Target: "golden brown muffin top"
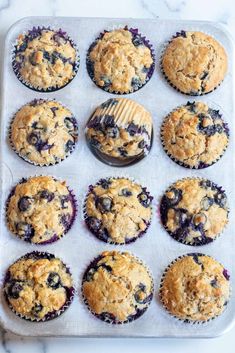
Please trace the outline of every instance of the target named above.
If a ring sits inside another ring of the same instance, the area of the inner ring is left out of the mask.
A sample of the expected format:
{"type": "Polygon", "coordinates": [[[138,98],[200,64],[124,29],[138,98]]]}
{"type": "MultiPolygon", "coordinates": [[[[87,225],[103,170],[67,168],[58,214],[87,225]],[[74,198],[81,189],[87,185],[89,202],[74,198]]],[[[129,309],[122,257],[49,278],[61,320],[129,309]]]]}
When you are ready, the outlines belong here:
{"type": "Polygon", "coordinates": [[[127,252],[105,251],[90,265],[84,275],[82,289],[84,298],[92,313],[93,313],[101,319],[105,321],[110,321],[114,323],[132,321],[142,314],[146,310],[150,303],[152,298],[153,286],[152,278],[147,269],[139,259],[127,252]]]}
{"type": "Polygon", "coordinates": [[[187,103],[187,104],[176,109],[169,114],[162,124],[161,134],[163,146],[168,155],[174,160],[186,167],[193,168],[204,168],[216,162],[223,154],[228,144],[228,129],[221,116],[218,110],[209,108],[208,105],[202,102],[187,103]]]}
{"type": "Polygon", "coordinates": [[[208,93],[218,86],[222,81],[227,71],[228,62],[227,61],[227,55],[221,44],[212,37],[202,32],[183,31],[172,39],[165,49],[162,60],[162,68],[164,73],[171,84],[184,93],[192,95],[198,95],[208,93]]]}
{"type": "Polygon", "coordinates": [[[95,44],[89,52],[88,57],[92,64],[92,74],[97,85],[111,92],[124,93],[128,93],[141,87],[145,83],[148,78],[148,71],[153,63],[153,60],[150,49],[143,42],[137,44],[133,39],[133,35],[128,29],[118,29],[109,32],[105,32],[103,36],[95,42],[95,44]]]}
{"type": "Polygon", "coordinates": [[[182,320],[197,321],[206,321],[219,315],[223,312],[229,299],[230,292],[229,277],[227,272],[222,265],[212,258],[211,257],[199,254],[191,254],[193,255],[181,257],[169,267],[163,277],[160,290],[160,298],[165,308],[173,315],[182,320]]]}

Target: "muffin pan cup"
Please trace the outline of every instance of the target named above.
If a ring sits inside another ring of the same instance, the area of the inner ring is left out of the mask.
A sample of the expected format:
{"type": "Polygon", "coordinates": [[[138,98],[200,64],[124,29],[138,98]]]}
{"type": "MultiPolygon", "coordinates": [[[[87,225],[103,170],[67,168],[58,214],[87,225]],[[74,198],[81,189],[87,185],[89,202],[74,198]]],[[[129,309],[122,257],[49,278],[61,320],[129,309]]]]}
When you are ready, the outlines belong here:
{"type": "Polygon", "coordinates": [[[232,289],[235,284],[234,260],[235,242],[235,216],[235,191],[234,184],[235,176],[234,153],[235,148],[233,94],[233,66],[234,61],[231,41],[226,32],[217,23],[152,19],[62,18],[64,17],[34,17],[23,19],[15,24],[8,33],[5,42],[5,48],[2,87],[2,108],[0,153],[1,163],[1,206],[0,219],[1,225],[0,248],[1,266],[0,279],[2,284],[8,267],[17,259],[30,252],[37,250],[55,254],[70,268],[73,275],[76,292],[72,305],[65,313],[56,319],[45,322],[35,323],[17,318],[10,310],[1,289],[0,320],[3,327],[20,335],[34,336],[119,337],[214,337],[227,331],[235,321],[235,297],[232,295],[225,312],[218,318],[202,325],[190,325],[171,318],[158,299],[158,290],[162,274],[172,260],[184,254],[199,251],[216,259],[229,270],[232,289]],[[100,161],[90,151],[85,138],[85,126],[92,113],[99,104],[117,96],[98,88],[89,77],[86,67],[87,50],[99,33],[106,29],[125,28],[138,28],[140,33],[145,35],[153,46],[157,63],[151,78],[143,88],[126,96],[145,107],[152,114],[154,134],[151,152],[140,161],[123,169],[115,168],[100,161]],[[182,167],[171,161],[162,147],[160,133],[161,124],[165,116],[176,107],[186,103],[189,98],[171,88],[162,75],[159,63],[162,45],[181,29],[190,30],[200,30],[213,36],[225,47],[229,60],[229,73],[220,87],[208,95],[189,99],[216,103],[225,113],[225,118],[230,130],[230,140],[225,155],[210,168],[195,170],[182,167]],[[153,276],[155,290],[148,310],[138,319],[124,325],[106,324],[92,315],[84,304],[81,290],[82,278],[88,264],[102,252],[107,250],[128,251],[146,263],[153,276]],[[78,202],[76,219],[68,233],[61,240],[42,246],[32,244],[19,240],[9,232],[5,219],[5,206],[9,193],[20,179],[42,174],[54,176],[57,180],[64,180],[73,192],[78,202]],[[187,177],[198,177],[208,179],[223,187],[226,192],[230,209],[229,222],[220,237],[212,243],[198,247],[193,247],[177,242],[169,236],[160,222],[157,213],[161,197],[166,189],[175,181],[187,177]],[[129,177],[146,187],[153,197],[151,223],[146,234],[130,244],[119,245],[109,244],[99,240],[87,229],[83,216],[83,204],[89,185],[94,185],[99,179],[110,177],[129,177]],[[8,133],[11,120],[17,109],[34,99],[55,99],[70,109],[76,118],[79,126],[79,139],[77,147],[73,153],[61,163],[51,166],[40,167],[26,162],[13,151],[9,143],[8,133]],[[76,76],[65,88],[50,93],[36,92],[22,84],[15,75],[12,68],[12,49],[19,34],[35,27],[62,28],[78,44],[81,64],[76,76]]]}
{"type": "MultiPolygon", "coordinates": [[[[41,319],[37,318],[32,318],[19,313],[16,311],[8,300],[6,292],[4,290],[4,295],[9,306],[9,307],[15,315],[22,319],[27,320],[33,322],[44,322],[52,320],[58,317],[66,311],[72,303],[75,293],[75,289],[73,285],[72,287],[66,288],[66,292],[67,298],[65,302],[61,308],[52,312],[48,312],[45,316],[45,317],[41,319]]],[[[31,259],[31,258],[36,260],[43,259],[51,259],[56,258],[56,256],[47,252],[44,252],[34,251],[32,252],[24,255],[15,261],[16,262],[20,260],[26,259],[31,259]]],[[[9,271],[7,271],[5,275],[5,277],[3,285],[4,285],[4,287],[8,280],[10,275],[9,271]]],[[[63,263],[66,269],[66,272],[70,274],[72,276],[70,269],[63,263]]],[[[73,284],[74,282],[73,277],[72,279],[73,284]]]]}
{"type": "MultiPolygon", "coordinates": [[[[171,317],[177,320],[182,323],[189,325],[204,325],[211,322],[212,320],[216,319],[226,311],[230,301],[232,292],[231,287],[230,288],[229,299],[226,304],[226,307],[223,312],[219,315],[212,317],[206,321],[202,321],[187,319],[182,319],[172,314],[164,304],[162,301],[162,296],[161,291],[162,293],[162,288],[165,276],[166,276],[167,272],[171,267],[173,265],[179,260],[185,257],[190,256],[194,256],[207,255],[203,253],[199,253],[193,252],[180,256],[172,261],[165,269],[163,273],[161,278],[160,285],[158,293],[159,298],[164,308],[171,317]]],[[[230,275],[229,275],[227,270],[224,268],[228,277],[227,279],[229,282],[230,278],[230,275]]],[[[213,258],[212,256],[213,260],[217,260],[213,258]]]]}
{"type": "Polygon", "coordinates": [[[77,46],[74,41],[74,40],[69,37],[69,35],[60,28],[58,29],[52,28],[49,26],[40,26],[36,27],[34,26],[31,28],[27,29],[27,31],[22,32],[21,34],[25,35],[27,38],[28,32],[28,30],[32,32],[37,33],[38,31],[38,33],[42,30],[49,30],[53,31],[62,38],[63,38],[69,41],[72,47],[75,49],[76,53],[76,57],[75,62],[73,66],[73,75],[69,81],[62,86],[53,86],[49,87],[46,89],[44,89],[40,87],[35,87],[29,82],[25,80],[24,79],[21,75],[19,70],[19,66],[16,61],[15,57],[18,52],[17,47],[17,38],[14,44],[13,42],[12,49],[12,67],[14,72],[16,76],[22,84],[31,89],[37,92],[41,92],[45,93],[54,92],[63,88],[69,84],[74,78],[76,75],[78,71],[80,62],[80,58],[77,46]]]}
{"type": "MultiPolygon", "coordinates": [[[[203,29],[199,27],[195,23],[195,27],[187,28],[182,29],[172,34],[170,38],[164,42],[161,53],[159,63],[162,75],[169,85],[177,91],[186,96],[189,96],[193,98],[202,96],[207,95],[216,90],[223,82],[225,78],[216,86],[211,91],[207,92],[197,93],[198,92],[193,93],[189,93],[181,91],[180,89],[173,84],[164,71],[162,63],[163,58],[165,51],[167,47],[172,41],[173,39],[181,36],[184,37],[184,32],[187,31],[196,31],[203,32],[208,35],[214,38],[213,33],[213,32],[201,30],[203,29]]],[[[191,21],[196,23],[198,21],[191,21]]],[[[225,76],[228,74],[228,71],[225,76]]]]}
{"type": "MultiPolygon", "coordinates": [[[[22,105],[15,113],[12,118],[9,126],[8,135],[9,144],[16,154],[25,161],[35,166],[46,167],[55,165],[60,163],[66,159],[73,153],[76,148],[78,143],[79,143],[79,127],[77,119],[75,117],[71,111],[72,115],[71,118],[75,119],[75,123],[74,124],[76,131],[76,135],[77,139],[74,144],[72,148],[69,152],[65,153],[65,155],[63,159],[59,159],[54,163],[37,163],[24,156],[18,151],[16,149],[12,140],[12,125],[15,118],[17,114],[23,107],[22,105]]],[[[44,102],[51,101],[49,102],[54,101],[61,104],[66,109],[71,110],[61,102],[57,100],[53,99],[34,99],[33,101],[29,102],[24,105],[30,104],[34,102],[40,102],[40,101],[44,102]]]]}

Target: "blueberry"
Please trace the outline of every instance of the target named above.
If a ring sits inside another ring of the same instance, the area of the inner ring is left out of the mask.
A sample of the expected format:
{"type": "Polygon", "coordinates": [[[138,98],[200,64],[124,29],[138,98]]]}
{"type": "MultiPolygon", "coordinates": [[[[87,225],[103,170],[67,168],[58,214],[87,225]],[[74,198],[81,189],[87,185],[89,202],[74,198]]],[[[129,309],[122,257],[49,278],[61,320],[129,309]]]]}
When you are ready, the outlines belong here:
{"type": "Polygon", "coordinates": [[[182,197],[182,190],[172,187],[169,191],[166,192],[165,197],[168,205],[171,207],[176,205],[181,201],[182,197]]]}
{"type": "Polygon", "coordinates": [[[128,154],[125,148],[123,147],[119,147],[118,150],[120,154],[121,157],[127,157],[128,154]]]}
{"type": "Polygon", "coordinates": [[[201,76],[200,79],[203,80],[207,77],[209,73],[206,71],[204,71],[201,76]]]}
{"type": "Polygon", "coordinates": [[[144,191],[144,190],[137,196],[139,201],[143,207],[148,208],[150,206],[152,199],[151,195],[150,197],[149,194],[149,193],[144,191]]]}
{"type": "Polygon", "coordinates": [[[51,56],[49,52],[44,50],[43,53],[43,58],[49,61],[51,61],[51,56]]]}
{"type": "Polygon", "coordinates": [[[118,138],[119,136],[119,130],[117,126],[113,127],[107,128],[106,133],[108,137],[113,138],[118,138]]]}
{"type": "Polygon", "coordinates": [[[210,283],[213,288],[219,288],[219,286],[216,278],[212,280],[211,281],[210,283]]]}
{"type": "Polygon", "coordinates": [[[53,289],[59,289],[57,288],[61,287],[61,280],[59,274],[56,272],[50,272],[47,278],[47,285],[53,289]]]}
{"type": "Polygon", "coordinates": [[[118,104],[118,100],[116,99],[111,98],[111,99],[108,100],[100,105],[100,106],[102,109],[110,107],[118,104]]]}
{"type": "Polygon", "coordinates": [[[209,180],[201,180],[200,182],[200,186],[206,189],[211,188],[212,188],[212,182],[209,180]]]}
{"type": "Polygon", "coordinates": [[[139,85],[140,87],[142,83],[140,79],[141,78],[135,77],[133,77],[131,81],[131,85],[135,91],[136,90],[139,88],[139,85]]]}
{"type": "Polygon", "coordinates": [[[99,197],[96,202],[96,207],[103,213],[112,211],[111,210],[112,206],[112,202],[111,198],[107,197],[99,197]]]}
{"type": "Polygon", "coordinates": [[[133,35],[132,40],[133,45],[137,47],[141,45],[144,45],[144,42],[140,35],[133,35]]]}
{"type": "Polygon", "coordinates": [[[227,280],[231,279],[230,278],[230,276],[227,270],[225,268],[223,271],[223,275],[226,279],[227,280]]]}
{"type": "Polygon", "coordinates": [[[91,231],[98,232],[101,228],[102,223],[101,222],[100,220],[94,217],[88,217],[86,220],[86,222],[91,231]]]}
{"type": "Polygon", "coordinates": [[[61,215],[60,220],[62,224],[66,230],[68,229],[71,223],[71,215],[69,213],[61,215]]]}
{"type": "Polygon", "coordinates": [[[70,140],[69,139],[66,143],[65,147],[65,151],[66,153],[74,151],[73,150],[75,145],[74,141],[70,140]]]}
{"type": "Polygon", "coordinates": [[[32,199],[30,197],[26,196],[22,197],[21,197],[18,202],[18,207],[21,212],[25,212],[26,211],[30,208],[32,199]]]}
{"type": "Polygon", "coordinates": [[[201,208],[205,211],[206,211],[212,206],[214,202],[213,198],[206,196],[201,200],[201,208]]]}
{"type": "Polygon", "coordinates": [[[101,79],[104,83],[102,87],[106,89],[107,87],[108,89],[111,84],[111,79],[106,76],[102,76],[101,79]]]}
{"type": "Polygon", "coordinates": [[[186,31],[182,30],[180,32],[176,32],[175,36],[173,36],[173,38],[182,37],[186,38],[187,36],[186,31]]]}
{"type": "Polygon", "coordinates": [[[215,132],[219,133],[220,135],[223,131],[223,126],[219,124],[216,124],[215,127],[215,132]]]}
{"type": "Polygon", "coordinates": [[[38,143],[40,139],[40,135],[38,133],[34,132],[32,133],[29,135],[28,134],[27,140],[30,145],[34,145],[34,146],[38,144],[36,143],[38,143]]]}
{"type": "Polygon", "coordinates": [[[57,60],[61,60],[64,64],[69,60],[61,54],[55,51],[51,54],[51,58],[50,62],[51,62],[53,66],[55,64],[57,60]]]}
{"type": "Polygon", "coordinates": [[[116,318],[115,315],[111,314],[113,313],[105,312],[101,312],[103,313],[99,314],[99,318],[104,321],[106,322],[110,322],[111,323],[116,322],[116,318]]]}
{"type": "Polygon", "coordinates": [[[103,125],[105,129],[110,128],[112,128],[116,126],[115,122],[114,117],[113,115],[106,114],[105,116],[104,114],[102,121],[102,125],[103,125]]]}
{"type": "Polygon", "coordinates": [[[33,129],[37,129],[37,125],[38,123],[37,122],[33,122],[31,126],[33,129]]]}
{"type": "Polygon", "coordinates": [[[35,232],[33,226],[25,222],[20,222],[16,224],[16,230],[18,234],[24,238],[24,240],[30,242],[32,237],[33,237],[35,232]]]}
{"type": "Polygon", "coordinates": [[[18,280],[13,280],[7,291],[8,296],[13,299],[18,299],[20,295],[20,293],[23,289],[22,282],[16,281],[18,280]]]}
{"type": "Polygon", "coordinates": [[[219,193],[215,194],[214,199],[216,204],[218,204],[221,208],[225,208],[227,203],[227,198],[225,194],[226,193],[221,192],[217,192],[219,193]]]}
{"type": "Polygon", "coordinates": [[[43,307],[40,303],[39,303],[35,304],[35,305],[32,309],[31,311],[33,315],[37,316],[39,312],[40,313],[42,311],[43,307]]]}
{"type": "Polygon", "coordinates": [[[89,282],[91,282],[93,279],[93,277],[96,272],[97,271],[93,268],[90,268],[92,269],[88,269],[90,270],[86,272],[84,277],[84,281],[89,282]]]}
{"type": "Polygon", "coordinates": [[[49,202],[51,202],[54,198],[55,196],[53,192],[49,192],[48,190],[42,190],[40,193],[40,198],[45,199],[49,202]]]}
{"type": "Polygon", "coordinates": [[[139,128],[136,124],[132,123],[130,123],[127,128],[128,129],[126,129],[131,136],[133,136],[139,132],[139,128]]]}
{"type": "Polygon", "coordinates": [[[76,126],[76,122],[74,118],[72,117],[66,117],[64,120],[65,125],[68,130],[74,130],[74,129],[76,126]]]}
{"type": "Polygon", "coordinates": [[[129,189],[125,188],[121,190],[121,195],[127,197],[131,196],[132,194],[132,193],[129,189]]]}
{"type": "Polygon", "coordinates": [[[175,209],[175,220],[179,226],[180,227],[186,227],[188,226],[190,222],[190,218],[188,214],[187,210],[186,210],[182,208],[178,208],[180,209],[175,209]]]}
{"type": "Polygon", "coordinates": [[[63,209],[69,208],[68,207],[67,203],[70,201],[70,195],[64,195],[60,197],[60,200],[62,208],[63,209]]]}
{"type": "Polygon", "coordinates": [[[31,65],[36,66],[37,64],[37,62],[35,60],[35,52],[33,52],[29,57],[29,61],[31,65]]]}
{"type": "Polygon", "coordinates": [[[142,140],[138,143],[138,148],[143,149],[146,147],[146,143],[144,139],[142,140]]]}
{"type": "Polygon", "coordinates": [[[56,113],[55,112],[60,108],[56,107],[52,107],[50,108],[52,112],[54,117],[56,116],[56,113]]]}
{"type": "Polygon", "coordinates": [[[201,266],[203,271],[204,267],[203,265],[199,260],[200,255],[195,253],[191,254],[188,254],[193,257],[193,259],[196,264],[201,266]]]}
{"type": "Polygon", "coordinates": [[[26,50],[27,46],[27,41],[25,41],[19,46],[18,46],[17,50],[18,52],[22,52],[26,50]]]}
{"type": "Polygon", "coordinates": [[[147,74],[149,71],[151,69],[145,66],[143,66],[142,71],[142,72],[147,74]]]}
{"type": "Polygon", "coordinates": [[[194,102],[190,102],[188,101],[186,105],[188,110],[193,113],[196,113],[196,103],[194,102]]]}
{"type": "Polygon", "coordinates": [[[219,111],[220,110],[217,110],[209,108],[208,110],[208,114],[214,119],[221,118],[222,116],[219,111]]]}
{"type": "Polygon", "coordinates": [[[101,185],[103,189],[108,189],[112,183],[110,179],[100,179],[99,184],[100,185],[101,185]]]}
{"type": "Polygon", "coordinates": [[[96,139],[93,137],[90,139],[90,145],[95,148],[99,149],[101,146],[100,142],[96,139]]]}

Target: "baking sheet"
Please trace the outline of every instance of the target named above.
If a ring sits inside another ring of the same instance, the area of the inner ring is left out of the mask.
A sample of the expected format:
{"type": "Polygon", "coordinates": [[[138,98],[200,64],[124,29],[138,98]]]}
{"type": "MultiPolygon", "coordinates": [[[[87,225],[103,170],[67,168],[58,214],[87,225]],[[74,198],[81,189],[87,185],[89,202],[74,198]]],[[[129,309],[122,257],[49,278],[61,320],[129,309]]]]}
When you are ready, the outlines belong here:
{"type": "Polygon", "coordinates": [[[235,204],[234,191],[234,142],[233,128],[234,122],[233,99],[233,45],[227,33],[216,23],[197,21],[185,21],[124,19],[47,17],[33,17],[22,19],[11,27],[6,38],[3,70],[1,140],[0,150],[2,163],[1,174],[1,213],[0,256],[1,260],[0,279],[2,286],[3,276],[8,266],[23,254],[35,250],[48,251],[58,256],[70,267],[74,277],[77,293],[71,307],[60,318],[44,323],[31,323],[18,318],[10,311],[1,295],[0,316],[3,327],[18,334],[30,336],[61,336],[136,337],[212,337],[225,333],[232,325],[235,317],[235,299],[234,290],[231,299],[225,312],[218,318],[204,325],[193,325],[182,323],[171,317],[162,307],[157,298],[160,279],[164,270],[171,261],[180,255],[192,252],[201,252],[213,256],[227,268],[231,275],[231,284],[234,289],[235,218],[234,213],[235,204]],[[85,142],[84,131],[85,123],[97,105],[114,96],[96,87],[87,74],[85,61],[87,48],[102,30],[126,26],[137,28],[150,40],[154,47],[156,56],[156,69],[149,83],[137,92],[126,96],[145,106],[152,114],[154,122],[154,138],[152,150],[148,156],[137,164],[123,168],[110,167],[97,160],[90,151],[85,142]],[[146,313],[136,321],[123,325],[110,325],[99,320],[89,313],[81,298],[81,282],[83,272],[92,259],[101,252],[108,249],[127,250],[139,256],[150,268],[154,276],[155,294],[152,302],[146,313]],[[42,246],[31,245],[18,239],[6,229],[4,207],[5,201],[11,188],[23,177],[32,176],[36,174],[53,175],[58,178],[65,179],[77,197],[79,211],[73,227],[63,239],[50,245],[42,246]],[[89,185],[95,182],[103,176],[131,176],[147,187],[154,197],[152,223],[146,235],[134,243],[124,246],[112,246],[98,240],[86,229],[82,215],[82,204],[89,185]],[[161,225],[157,211],[160,198],[165,189],[177,179],[192,176],[207,177],[226,189],[231,210],[229,223],[223,234],[214,243],[200,247],[187,246],[177,242],[170,237],[161,225]],[[70,108],[77,118],[80,129],[80,138],[75,152],[59,165],[40,168],[29,164],[20,159],[11,149],[7,140],[7,130],[12,116],[21,106],[35,98],[57,99],[70,108]],[[220,106],[230,127],[230,144],[223,158],[214,165],[204,170],[194,171],[178,166],[164,152],[160,142],[159,131],[162,120],[170,110],[188,101],[199,100],[220,106]],[[73,38],[79,49],[80,55],[80,67],[74,80],[63,89],[52,93],[41,93],[35,92],[22,85],[14,75],[11,65],[11,47],[20,32],[39,26],[50,26],[54,29],[62,28],[73,38]],[[158,65],[162,47],[173,34],[181,30],[201,30],[212,35],[223,44],[229,56],[229,68],[227,76],[221,86],[210,94],[200,97],[188,97],[171,88],[161,74],[158,65]]]}

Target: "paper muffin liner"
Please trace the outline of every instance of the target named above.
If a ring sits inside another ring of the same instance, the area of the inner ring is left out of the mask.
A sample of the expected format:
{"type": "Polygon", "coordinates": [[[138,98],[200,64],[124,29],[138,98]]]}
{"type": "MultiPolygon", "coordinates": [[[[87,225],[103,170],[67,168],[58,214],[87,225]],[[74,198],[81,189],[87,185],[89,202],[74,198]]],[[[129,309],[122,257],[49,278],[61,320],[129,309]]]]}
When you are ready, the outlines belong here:
{"type": "MultiPolygon", "coordinates": [[[[12,312],[17,316],[22,319],[36,323],[49,321],[59,317],[61,315],[69,308],[72,303],[75,294],[74,281],[69,267],[59,258],[62,263],[65,267],[66,268],[66,272],[71,276],[72,282],[73,283],[72,287],[64,287],[66,291],[67,298],[65,303],[64,304],[59,310],[55,310],[46,314],[43,318],[39,318],[35,317],[34,318],[18,313],[13,307],[8,299],[7,294],[4,289],[4,296],[7,303],[12,312]]],[[[55,255],[47,252],[32,251],[34,252],[27,253],[16,260],[11,266],[21,260],[26,259],[26,260],[31,258],[36,260],[41,259],[52,259],[57,258],[55,255]]],[[[3,283],[3,289],[11,276],[10,275],[9,268],[7,269],[3,283]]]]}
{"type": "Polygon", "coordinates": [[[114,177],[106,177],[102,178],[92,185],[89,185],[88,190],[89,191],[85,193],[83,200],[84,199],[82,211],[82,217],[85,222],[86,226],[93,235],[98,239],[106,243],[114,245],[126,245],[134,242],[138,239],[144,236],[148,229],[151,223],[152,219],[153,208],[152,203],[153,197],[147,189],[148,188],[144,187],[133,178],[132,178],[128,176],[116,176],[114,177]],[[88,220],[91,216],[88,215],[86,211],[86,205],[89,194],[92,193],[94,187],[101,185],[104,181],[108,183],[110,179],[123,179],[123,178],[128,180],[139,185],[142,189],[147,195],[150,200],[150,204],[151,214],[150,218],[148,222],[146,222],[146,226],[145,230],[138,232],[136,236],[129,239],[121,243],[113,241],[111,241],[111,237],[105,237],[99,234],[99,229],[95,232],[91,227],[88,222],[88,220]]]}
{"type": "MultiPolygon", "coordinates": [[[[220,81],[220,83],[211,90],[207,92],[197,93],[199,92],[193,92],[193,91],[188,93],[182,91],[171,82],[164,71],[162,63],[166,48],[171,43],[174,38],[181,37],[179,36],[185,37],[185,33],[191,31],[198,31],[202,32],[201,29],[198,30],[194,28],[194,30],[192,29],[186,30],[182,30],[178,32],[174,33],[176,34],[172,36],[170,40],[169,40],[163,44],[163,48],[160,55],[160,69],[163,76],[171,87],[175,89],[177,91],[185,95],[190,96],[195,96],[193,97],[202,96],[208,94],[212,92],[218,88],[222,83],[224,80],[224,79],[220,81]]],[[[217,41],[214,37],[214,36],[209,33],[203,31],[203,33],[208,35],[210,36],[217,41]]]]}
{"type": "Polygon", "coordinates": [[[209,244],[215,241],[225,230],[229,222],[229,214],[230,210],[229,208],[227,195],[225,191],[222,186],[220,186],[214,182],[209,179],[201,177],[195,177],[191,176],[193,177],[188,177],[179,179],[172,183],[164,192],[160,200],[159,207],[160,218],[161,224],[165,229],[170,236],[175,240],[185,245],[194,246],[201,246],[209,244]],[[219,191],[225,195],[227,200],[226,210],[227,212],[227,222],[221,232],[216,235],[212,238],[205,236],[200,240],[198,240],[192,244],[188,242],[181,238],[177,237],[177,236],[176,232],[173,232],[169,230],[166,224],[165,225],[163,219],[165,212],[166,214],[166,209],[164,205],[162,203],[163,197],[165,196],[166,192],[170,191],[172,187],[174,187],[175,183],[179,182],[180,181],[191,180],[191,179],[203,181],[209,181],[212,185],[214,187],[219,191]]]}
{"type": "Polygon", "coordinates": [[[8,141],[13,151],[22,159],[32,165],[37,166],[44,167],[53,166],[58,164],[65,160],[75,151],[77,143],[78,143],[79,135],[79,126],[77,120],[69,108],[62,103],[58,100],[54,98],[55,99],[38,99],[36,98],[20,107],[13,116],[8,127],[8,141]],[[74,125],[77,138],[73,146],[70,150],[69,152],[65,153],[64,158],[59,159],[53,163],[38,163],[34,161],[29,159],[25,156],[24,156],[18,151],[16,149],[12,140],[12,125],[19,111],[25,106],[34,104],[42,102],[54,102],[61,104],[62,107],[68,109],[71,113],[72,114],[71,119],[73,119],[73,123],[74,125]]]}
{"type": "MultiPolygon", "coordinates": [[[[89,128],[89,124],[92,120],[94,118],[94,114],[98,108],[104,104],[109,102],[110,101],[115,100],[115,98],[111,98],[102,103],[98,106],[96,108],[92,113],[89,118],[86,124],[85,131],[86,142],[88,146],[91,151],[95,156],[97,159],[106,164],[115,167],[125,167],[136,164],[137,163],[146,157],[150,152],[152,147],[154,136],[153,122],[152,120],[152,124],[151,134],[150,137],[147,130],[148,137],[149,135],[149,145],[140,153],[136,155],[127,157],[114,157],[107,154],[103,152],[97,147],[93,145],[87,135],[87,132],[89,128]]],[[[107,113],[108,114],[109,110],[107,113]]]]}
{"type": "MultiPolygon", "coordinates": [[[[147,305],[142,309],[137,309],[136,313],[132,315],[129,316],[127,320],[121,321],[116,319],[116,318],[113,314],[105,312],[100,314],[98,314],[91,310],[91,309],[85,296],[83,292],[83,284],[85,281],[85,279],[89,270],[96,266],[97,263],[104,257],[103,253],[100,254],[92,260],[86,269],[83,275],[82,280],[81,291],[83,300],[90,313],[102,321],[109,324],[118,325],[126,324],[134,321],[140,317],[146,312],[150,305],[153,298],[154,290],[154,285],[153,276],[150,270],[144,262],[138,257],[132,253],[125,251],[117,251],[122,254],[124,253],[128,253],[135,258],[135,260],[145,268],[147,272],[151,279],[151,293],[146,299],[147,303],[144,303],[147,305]]],[[[112,252],[112,250],[108,252],[112,252]]]]}
{"type": "Polygon", "coordinates": [[[76,75],[79,68],[80,62],[80,58],[78,48],[74,41],[70,37],[67,33],[62,30],[61,28],[57,30],[53,29],[49,26],[47,27],[43,26],[39,27],[41,26],[36,27],[34,26],[31,30],[25,31],[22,34],[25,36],[32,34],[31,35],[35,36],[43,30],[48,30],[53,31],[59,36],[69,41],[72,47],[75,49],[76,53],[76,57],[75,62],[73,65],[73,75],[69,81],[65,84],[62,86],[52,86],[46,89],[39,87],[34,87],[31,83],[27,81],[21,76],[20,71],[20,67],[19,63],[16,62],[15,57],[17,53],[17,49],[18,39],[16,39],[15,43],[13,43],[12,47],[12,51],[11,55],[12,59],[12,67],[14,72],[16,76],[22,84],[31,89],[37,92],[48,93],[57,91],[65,87],[73,80],[76,75]]]}
{"type": "Polygon", "coordinates": [[[139,29],[135,28],[130,28],[126,25],[127,26],[115,26],[115,28],[110,28],[112,29],[105,30],[99,34],[99,35],[93,42],[90,46],[87,52],[86,61],[86,63],[87,71],[91,79],[96,85],[98,87],[105,91],[113,94],[122,95],[133,93],[137,91],[141,88],[145,86],[145,85],[151,78],[153,74],[155,66],[155,56],[153,47],[149,40],[139,32],[139,29]],[[151,55],[153,62],[148,71],[145,82],[142,84],[136,84],[133,89],[127,92],[121,92],[112,90],[107,87],[102,87],[97,84],[94,77],[94,71],[93,64],[89,57],[90,53],[97,43],[103,37],[105,33],[113,31],[113,30],[122,29],[128,30],[135,38],[140,38],[144,44],[144,45],[150,49],[151,55]]]}
{"type": "MultiPolygon", "coordinates": [[[[25,242],[37,245],[48,245],[53,243],[63,238],[68,232],[71,228],[76,218],[77,214],[77,201],[74,193],[72,189],[70,189],[66,183],[66,187],[69,193],[71,205],[73,210],[71,218],[69,222],[62,235],[60,237],[56,234],[55,234],[49,239],[45,241],[38,243],[31,242],[30,238],[29,240],[22,238],[16,233],[10,230],[9,225],[9,218],[7,214],[8,209],[11,197],[14,195],[17,185],[27,182],[29,179],[40,176],[44,176],[42,175],[35,175],[27,178],[23,178],[12,188],[6,201],[5,210],[5,219],[8,230],[13,234],[19,239],[25,241],[25,242]]],[[[60,182],[61,180],[52,176],[53,179],[60,182]]]]}
{"type": "Polygon", "coordinates": [[[177,164],[188,169],[192,169],[196,170],[203,169],[207,168],[213,165],[221,159],[226,151],[229,144],[229,137],[230,137],[228,124],[225,122],[223,118],[224,114],[220,107],[219,107],[214,103],[210,104],[212,103],[202,102],[202,103],[206,104],[208,107],[214,110],[217,110],[218,114],[221,118],[223,121],[223,128],[228,138],[228,141],[223,150],[222,154],[216,159],[211,163],[207,164],[202,162],[200,162],[198,166],[191,166],[183,162],[182,162],[173,156],[168,150],[166,145],[165,144],[163,134],[164,126],[171,114],[179,109],[179,108],[184,107],[188,104],[191,104],[198,103],[198,101],[193,101],[189,102],[189,101],[185,104],[179,105],[168,113],[163,120],[161,127],[160,135],[162,146],[168,157],[177,164]]]}
{"type": "Polygon", "coordinates": [[[196,256],[204,256],[209,257],[218,262],[224,269],[223,272],[224,277],[229,281],[230,277],[229,273],[228,273],[227,269],[224,268],[224,266],[213,257],[209,255],[203,254],[204,253],[192,252],[194,253],[190,253],[183,255],[179,256],[172,261],[165,269],[162,275],[160,282],[158,297],[163,307],[167,312],[170,316],[182,323],[189,325],[204,325],[208,323],[210,323],[215,319],[219,317],[224,313],[227,308],[227,304],[228,304],[231,297],[232,290],[230,284],[230,289],[229,298],[227,302],[225,304],[226,308],[219,314],[212,317],[205,321],[201,320],[183,319],[171,313],[168,308],[164,305],[162,295],[162,290],[165,277],[169,269],[179,260],[185,257],[192,256],[192,257],[196,256]]]}

